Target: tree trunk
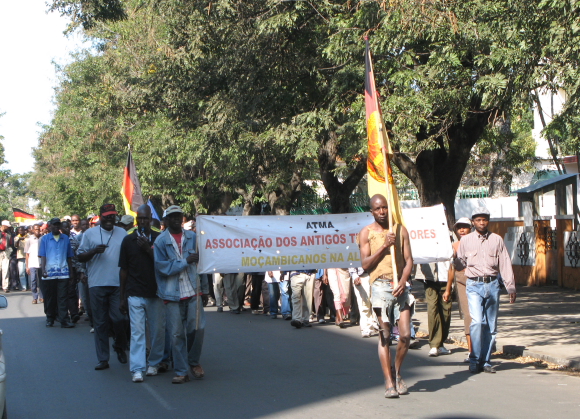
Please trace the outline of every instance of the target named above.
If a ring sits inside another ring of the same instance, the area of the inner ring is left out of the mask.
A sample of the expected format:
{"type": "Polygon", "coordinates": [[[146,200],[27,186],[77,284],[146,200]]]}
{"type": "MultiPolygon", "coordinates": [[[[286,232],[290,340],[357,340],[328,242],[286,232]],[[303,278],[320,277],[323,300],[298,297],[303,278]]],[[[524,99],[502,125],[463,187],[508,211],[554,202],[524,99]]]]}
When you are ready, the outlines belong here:
{"type": "MultiPolygon", "coordinates": [[[[438,139],[439,148],[420,151],[414,163],[405,153],[394,153],[393,163],[416,185],[420,198],[421,206],[430,206],[441,204],[445,206],[448,224],[450,228],[455,222],[455,197],[470,156],[472,147],[480,138],[488,122],[489,112],[472,113],[464,123],[452,125],[447,131],[449,150],[445,148],[443,138],[438,139]]],[[[424,136],[417,135],[419,141],[423,140],[424,136]]]]}
{"type": "Polygon", "coordinates": [[[322,142],[318,155],[318,160],[320,176],[329,198],[332,213],[347,213],[352,211],[349,198],[352,193],[366,173],[366,159],[360,159],[354,169],[342,183],[336,174],[338,154],[337,134],[332,130],[325,138],[322,142]]]}
{"type": "Polygon", "coordinates": [[[298,171],[294,171],[288,184],[279,185],[278,188],[272,191],[268,195],[268,199],[271,209],[271,215],[289,215],[292,205],[300,195],[302,183],[302,175],[301,170],[298,171]]]}
{"type": "Polygon", "coordinates": [[[510,193],[513,176],[511,172],[511,168],[506,161],[506,156],[510,150],[513,137],[511,129],[511,121],[509,117],[507,118],[499,118],[494,125],[499,128],[501,143],[497,152],[492,153],[491,158],[491,164],[492,168],[490,173],[489,192],[491,198],[507,197],[510,193]]]}

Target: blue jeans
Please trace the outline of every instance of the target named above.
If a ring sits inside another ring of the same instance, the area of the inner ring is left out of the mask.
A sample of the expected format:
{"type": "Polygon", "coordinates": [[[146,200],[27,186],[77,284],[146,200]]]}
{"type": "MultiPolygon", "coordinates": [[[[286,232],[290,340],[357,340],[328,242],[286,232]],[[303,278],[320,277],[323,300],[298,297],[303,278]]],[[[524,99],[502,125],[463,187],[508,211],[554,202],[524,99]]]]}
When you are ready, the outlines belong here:
{"type": "Polygon", "coordinates": [[[278,313],[278,301],[280,297],[280,284],[277,282],[271,282],[273,283],[268,283],[269,297],[269,302],[270,314],[273,315],[277,315],[278,313]]]}
{"type": "Polygon", "coordinates": [[[18,266],[19,278],[21,286],[21,288],[23,291],[28,289],[27,279],[26,274],[26,264],[25,259],[18,259],[18,266]]]}
{"type": "Polygon", "coordinates": [[[279,283],[280,296],[281,302],[281,315],[292,315],[292,310],[290,302],[290,296],[288,292],[289,284],[290,280],[286,280],[279,283]]]}
{"type": "Polygon", "coordinates": [[[39,283],[40,279],[39,274],[40,276],[40,268],[30,268],[30,283],[32,294],[33,300],[38,300],[39,298],[42,299],[43,297],[42,291],[41,291],[39,283]]]}
{"type": "Polygon", "coordinates": [[[187,300],[175,301],[166,302],[165,306],[168,325],[171,329],[173,364],[176,375],[183,376],[188,374],[188,366],[198,366],[203,344],[205,327],[205,313],[202,305],[200,308],[200,326],[199,330],[195,331],[196,321],[196,315],[197,301],[195,296],[187,300]]]}
{"type": "Polygon", "coordinates": [[[490,361],[493,346],[495,342],[497,331],[497,318],[499,307],[500,286],[497,280],[487,283],[479,282],[467,279],[466,288],[470,315],[472,319],[470,327],[470,331],[473,351],[470,355],[470,367],[472,369],[484,366],[491,366],[490,361]]]}
{"type": "Polygon", "coordinates": [[[165,314],[163,301],[159,298],[149,298],[130,296],[128,298],[128,306],[131,329],[130,360],[130,371],[135,372],[140,371],[145,372],[147,368],[147,363],[151,366],[157,366],[163,359],[165,343],[165,314]],[[146,354],[146,324],[149,328],[151,342],[151,346],[148,360],[146,354]]]}

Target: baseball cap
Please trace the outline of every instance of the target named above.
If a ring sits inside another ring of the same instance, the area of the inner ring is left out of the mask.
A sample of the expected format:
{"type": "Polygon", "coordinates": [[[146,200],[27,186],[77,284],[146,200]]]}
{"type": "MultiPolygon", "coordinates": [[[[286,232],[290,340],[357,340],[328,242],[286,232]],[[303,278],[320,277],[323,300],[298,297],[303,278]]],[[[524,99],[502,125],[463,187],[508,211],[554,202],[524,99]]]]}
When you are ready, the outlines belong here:
{"type": "Polygon", "coordinates": [[[100,216],[117,215],[118,213],[114,204],[105,204],[100,207],[100,216]]]}
{"type": "Polygon", "coordinates": [[[125,215],[121,217],[120,223],[121,223],[125,225],[129,225],[134,223],[134,217],[131,215],[125,215]]]}
{"type": "Polygon", "coordinates": [[[11,223],[7,220],[3,220],[1,224],[1,225],[6,226],[11,226],[11,223]]]}
{"type": "Polygon", "coordinates": [[[461,218],[457,220],[455,224],[453,226],[454,230],[458,225],[467,225],[471,227],[472,224],[470,220],[466,217],[461,217],[461,218]]]}
{"type": "Polygon", "coordinates": [[[52,224],[50,225],[57,224],[61,224],[61,220],[57,217],[55,217],[51,219],[48,222],[48,224],[52,224]]]}
{"type": "Polygon", "coordinates": [[[183,213],[182,209],[178,206],[176,205],[172,205],[166,209],[164,213],[164,217],[168,216],[171,214],[178,213],[183,214],[183,213]]]}
{"type": "Polygon", "coordinates": [[[490,218],[490,213],[488,209],[484,207],[477,207],[472,213],[471,219],[472,219],[479,215],[487,216],[487,218],[490,218]]]}

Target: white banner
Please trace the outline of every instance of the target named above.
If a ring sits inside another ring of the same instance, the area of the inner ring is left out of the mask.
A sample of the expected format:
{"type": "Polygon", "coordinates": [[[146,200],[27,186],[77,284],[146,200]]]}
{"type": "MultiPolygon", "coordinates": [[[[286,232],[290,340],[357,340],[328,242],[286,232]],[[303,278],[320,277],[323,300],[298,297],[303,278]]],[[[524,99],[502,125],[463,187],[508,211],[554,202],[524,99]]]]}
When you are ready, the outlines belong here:
{"type": "Polygon", "coordinates": [[[371,224],[374,220],[370,212],[365,213],[282,216],[246,216],[242,217],[222,216],[198,216],[196,228],[200,260],[198,266],[198,273],[211,273],[262,272],[270,270],[302,270],[326,268],[344,268],[361,266],[359,248],[356,242],[356,236],[364,226],[371,224]]]}
{"type": "Polygon", "coordinates": [[[408,230],[413,258],[415,264],[422,264],[434,262],[442,262],[449,261],[453,254],[449,231],[443,204],[430,207],[416,208],[403,210],[404,219],[408,230]]]}
{"type": "MultiPolygon", "coordinates": [[[[369,211],[364,213],[280,216],[198,216],[197,221],[197,237],[200,260],[198,266],[198,273],[213,273],[260,272],[280,270],[284,271],[329,268],[345,268],[361,266],[359,247],[356,240],[358,233],[365,226],[375,221],[369,211]]],[[[446,261],[453,255],[442,204],[434,207],[407,209],[403,211],[410,237],[410,242],[415,263],[424,263],[446,261]]]]}

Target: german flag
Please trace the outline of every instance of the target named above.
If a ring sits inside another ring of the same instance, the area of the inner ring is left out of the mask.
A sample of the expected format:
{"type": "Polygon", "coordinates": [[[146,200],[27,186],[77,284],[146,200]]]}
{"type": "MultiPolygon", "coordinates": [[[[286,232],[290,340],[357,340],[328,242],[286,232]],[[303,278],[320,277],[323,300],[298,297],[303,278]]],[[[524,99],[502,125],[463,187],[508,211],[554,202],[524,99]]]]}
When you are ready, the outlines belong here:
{"type": "Polygon", "coordinates": [[[35,221],[36,217],[32,214],[28,213],[17,208],[12,208],[13,210],[13,215],[15,219],[15,222],[20,223],[24,223],[27,221],[35,221]]]}
{"type": "Polygon", "coordinates": [[[136,217],[136,209],[145,203],[142,195],[141,188],[130,149],[129,151],[126,166],[124,170],[124,175],[121,193],[123,200],[125,211],[126,214],[136,217]]]}

